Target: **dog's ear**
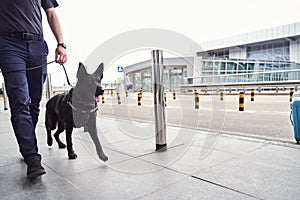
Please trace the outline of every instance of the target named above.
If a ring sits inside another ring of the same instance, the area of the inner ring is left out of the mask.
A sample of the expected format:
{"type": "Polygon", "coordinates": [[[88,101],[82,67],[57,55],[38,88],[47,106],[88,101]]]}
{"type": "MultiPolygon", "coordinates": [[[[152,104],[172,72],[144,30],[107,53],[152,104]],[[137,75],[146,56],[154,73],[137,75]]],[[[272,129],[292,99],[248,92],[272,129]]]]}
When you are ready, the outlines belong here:
{"type": "Polygon", "coordinates": [[[95,75],[99,77],[103,78],[104,65],[102,62],[98,67],[96,71],[95,70],[94,75],[95,75]]]}
{"type": "Polygon", "coordinates": [[[87,74],[87,72],[85,67],[80,61],[77,73],[77,79],[78,79],[83,76],[86,76],[87,74]]]}

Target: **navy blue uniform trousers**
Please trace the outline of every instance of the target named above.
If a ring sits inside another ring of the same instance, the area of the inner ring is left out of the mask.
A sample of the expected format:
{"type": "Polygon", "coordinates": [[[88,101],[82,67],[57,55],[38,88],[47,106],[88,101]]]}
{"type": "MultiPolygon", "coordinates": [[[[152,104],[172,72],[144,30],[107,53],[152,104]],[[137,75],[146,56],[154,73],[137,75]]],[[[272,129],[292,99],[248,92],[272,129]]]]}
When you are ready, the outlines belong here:
{"type": "Polygon", "coordinates": [[[8,97],[11,115],[11,121],[16,138],[19,145],[19,149],[23,157],[26,164],[34,160],[41,160],[41,156],[38,152],[37,142],[35,129],[38,119],[40,109],[39,108],[42,95],[43,85],[46,75],[46,68],[48,49],[46,42],[43,40],[27,40],[5,37],[0,37],[0,65],[3,76],[8,97]],[[30,68],[43,65],[43,67],[36,69],[30,70],[30,68]]]}

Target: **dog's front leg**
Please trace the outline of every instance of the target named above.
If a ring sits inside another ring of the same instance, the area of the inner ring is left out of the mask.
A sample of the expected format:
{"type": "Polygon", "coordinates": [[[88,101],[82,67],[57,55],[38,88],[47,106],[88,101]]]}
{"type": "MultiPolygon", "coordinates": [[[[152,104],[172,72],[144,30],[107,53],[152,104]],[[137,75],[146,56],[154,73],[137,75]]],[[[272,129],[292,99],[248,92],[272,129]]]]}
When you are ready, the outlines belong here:
{"type": "Polygon", "coordinates": [[[95,114],[91,114],[88,123],[88,132],[94,143],[96,148],[97,153],[100,159],[105,162],[109,159],[108,158],[105,154],[103,150],[100,142],[98,136],[96,126],[96,116],[95,114]]]}
{"type": "Polygon", "coordinates": [[[73,126],[69,124],[73,124],[71,123],[65,123],[66,131],[66,139],[67,147],[68,155],[69,159],[76,159],[77,157],[77,156],[74,151],[73,148],[72,140],[72,136],[73,126]]]}

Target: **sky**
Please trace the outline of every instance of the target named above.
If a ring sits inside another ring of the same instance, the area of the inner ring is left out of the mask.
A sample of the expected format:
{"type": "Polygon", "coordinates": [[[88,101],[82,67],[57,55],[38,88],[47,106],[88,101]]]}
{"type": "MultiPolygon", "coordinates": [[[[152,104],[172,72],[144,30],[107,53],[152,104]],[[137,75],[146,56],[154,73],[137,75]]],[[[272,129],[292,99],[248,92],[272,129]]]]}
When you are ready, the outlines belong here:
{"type": "MultiPolygon", "coordinates": [[[[106,41],[115,36],[131,30],[146,28],[158,28],[171,30],[182,34],[198,43],[223,38],[229,36],[292,23],[300,21],[300,0],[286,0],[282,1],[266,0],[171,0],[111,0],[107,1],[91,0],[80,1],[78,0],[57,0],[60,5],[56,9],[61,25],[65,42],[67,45],[68,61],[65,65],[71,82],[76,82],[76,74],[79,62],[84,62],[94,49],[106,41]]],[[[105,66],[104,82],[112,81],[121,75],[117,70],[117,66],[126,66],[144,60],[150,59],[150,52],[140,51],[134,51],[133,53],[122,55],[116,55],[116,59],[110,64],[105,66]]],[[[62,68],[56,64],[48,65],[48,72],[52,74],[52,84],[56,86],[66,84],[66,79],[62,68]]],[[[54,60],[54,50],[56,46],[56,41],[50,30],[44,16],[44,34],[49,47],[49,52],[48,61],[54,60]]]]}

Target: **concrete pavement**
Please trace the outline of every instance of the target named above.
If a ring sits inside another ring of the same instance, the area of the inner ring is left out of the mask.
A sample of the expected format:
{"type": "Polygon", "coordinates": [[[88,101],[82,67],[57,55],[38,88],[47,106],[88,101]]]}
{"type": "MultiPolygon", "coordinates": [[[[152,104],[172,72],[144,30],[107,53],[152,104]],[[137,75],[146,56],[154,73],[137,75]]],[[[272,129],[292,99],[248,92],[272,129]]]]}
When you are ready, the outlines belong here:
{"type": "Polygon", "coordinates": [[[80,129],[74,130],[74,148],[78,155],[77,160],[68,160],[66,149],[59,149],[55,143],[51,148],[46,145],[46,134],[44,124],[44,112],[42,108],[41,116],[37,129],[39,147],[47,174],[40,179],[33,182],[26,180],[26,167],[21,158],[9,120],[9,111],[3,111],[3,102],[0,102],[0,199],[122,199],[171,199],[294,199],[298,199],[300,195],[300,146],[295,144],[283,143],[202,131],[196,129],[167,126],[168,151],[158,153],[154,151],[155,145],[153,124],[103,117],[99,116],[97,124],[100,137],[106,153],[109,157],[109,161],[105,164],[98,159],[92,142],[87,133],[80,129]]]}

